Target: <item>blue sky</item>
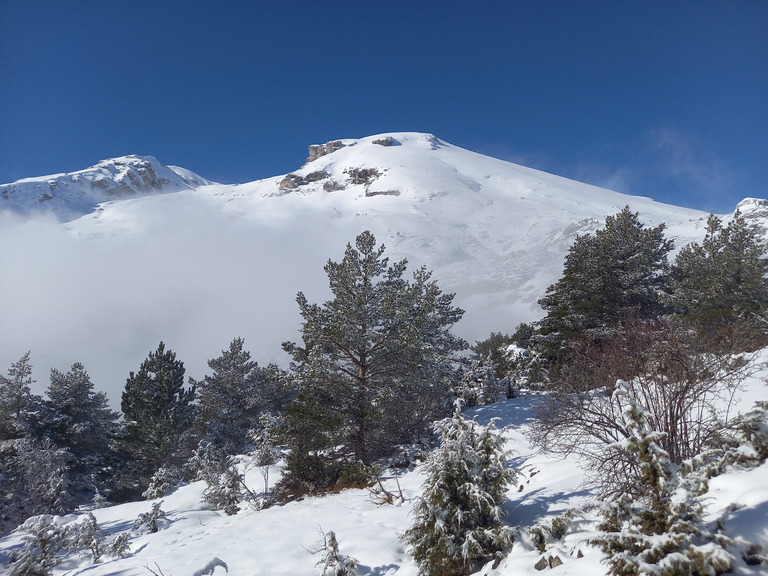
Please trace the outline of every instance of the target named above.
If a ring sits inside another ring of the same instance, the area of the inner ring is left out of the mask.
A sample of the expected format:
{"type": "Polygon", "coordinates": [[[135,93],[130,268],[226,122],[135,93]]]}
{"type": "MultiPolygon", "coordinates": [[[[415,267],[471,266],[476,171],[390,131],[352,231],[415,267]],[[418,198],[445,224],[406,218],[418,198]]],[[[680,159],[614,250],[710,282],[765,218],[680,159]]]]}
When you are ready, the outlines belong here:
{"type": "Polygon", "coordinates": [[[325,2],[24,1],[0,0],[0,181],[81,169],[108,157],[133,153],[154,155],[163,163],[180,165],[213,180],[228,183],[245,182],[290,172],[303,164],[308,144],[394,131],[427,131],[458,146],[623,192],[714,212],[729,212],[743,196],[768,197],[768,2],[761,0],[632,2],[512,1],[455,2],[373,1],[325,2]]]}

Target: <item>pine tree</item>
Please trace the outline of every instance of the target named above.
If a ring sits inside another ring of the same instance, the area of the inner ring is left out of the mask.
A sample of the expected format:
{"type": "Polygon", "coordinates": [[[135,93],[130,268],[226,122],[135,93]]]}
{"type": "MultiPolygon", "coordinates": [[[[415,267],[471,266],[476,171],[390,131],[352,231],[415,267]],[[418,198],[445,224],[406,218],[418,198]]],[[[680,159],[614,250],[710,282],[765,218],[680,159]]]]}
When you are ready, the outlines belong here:
{"type": "Polygon", "coordinates": [[[17,439],[0,443],[0,499],[3,503],[0,519],[0,531],[5,528],[18,525],[30,516],[48,513],[61,514],[70,512],[74,508],[74,503],[70,479],[70,471],[72,456],[68,451],[55,447],[47,438],[39,443],[26,439],[17,439]]]}
{"type": "Polygon", "coordinates": [[[731,221],[724,227],[721,220],[713,215],[709,216],[706,235],[701,244],[693,243],[684,247],[677,256],[672,270],[675,310],[687,322],[710,329],[714,327],[732,325],[756,319],[765,315],[768,305],[768,246],[757,227],[748,224],[738,210],[731,221]]]}
{"type": "Polygon", "coordinates": [[[108,481],[109,475],[106,470],[113,456],[111,443],[120,427],[117,422],[118,414],[109,408],[106,395],[101,392],[94,392],[92,383],[82,364],[76,362],[66,374],[55,369],[51,371],[49,387],[47,391],[48,400],[44,404],[41,419],[42,431],[56,446],[67,450],[73,457],[71,476],[76,488],[87,492],[86,498],[90,500],[96,488],[92,484],[95,479],[108,481]]]}
{"type": "Polygon", "coordinates": [[[505,465],[507,453],[503,448],[505,439],[493,429],[493,424],[481,428],[473,421],[465,420],[458,409],[453,417],[435,423],[435,429],[442,436],[440,447],[431,454],[424,466],[427,478],[423,487],[423,495],[414,508],[416,518],[413,525],[403,536],[405,542],[409,544],[422,574],[426,576],[458,576],[468,574],[479,565],[496,557],[512,542],[511,532],[502,522],[506,488],[515,479],[515,473],[505,465]]]}
{"type": "Polygon", "coordinates": [[[289,473],[320,485],[334,480],[334,465],[348,461],[360,461],[366,464],[423,431],[442,409],[449,390],[453,368],[450,362],[452,353],[465,347],[465,343],[450,333],[449,328],[462,317],[463,311],[452,306],[453,294],[443,294],[425,269],[416,270],[411,283],[402,277],[406,269],[406,260],[390,265],[383,245],[377,248],[374,236],[366,230],[356,238],[356,247],[348,246],[342,262],[329,261],[325,267],[334,298],[322,305],[310,304],[302,292],[296,296],[303,322],[302,331],[304,346],[284,342],[284,349],[293,356],[292,370],[298,397],[287,407],[284,430],[291,449],[288,465],[289,473]]]}
{"type": "Polygon", "coordinates": [[[220,357],[207,361],[213,373],[194,383],[198,405],[198,425],[202,439],[214,449],[226,455],[244,454],[250,443],[248,431],[258,427],[259,415],[263,412],[281,408],[287,397],[283,391],[279,370],[274,367],[260,368],[247,351],[243,350],[244,340],[236,337],[220,357]]]}
{"type": "Polygon", "coordinates": [[[666,295],[667,255],[673,246],[672,241],[664,238],[665,224],[652,228],[646,228],[628,206],[617,214],[606,218],[605,227],[592,235],[578,236],[566,255],[563,276],[546,290],[546,296],[538,302],[548,314],[539,324],[540,343],[550,357],[561,358],[566,342],[585,334],[597,337],[603,331],[617,327],[625,318],[632,317],[641,319],[654,317],[664,310],[668,299],[666,295]]]}
{"type": "Polygon", "coordinates": [[[156,351],[149,354],[137,373],[131,372],[122,395],[121,407],[124,415],[124,432],[117,445],[125,455],[129,466],[127,481],[133,485],[126,488],[140,493],[147,485],[152,475],[162,466],[182,466],[190,452],[185,435],[194,422],[194,407],[192,403],[195,397],[194,385],[191,389],[184,389],[184,367],[173,352],[165,349],[165,344],[161,341],[156,351]]]}
{"type": "Polygon", "coordinates": [[[26,352],[17,362],[12,364],[8,372],[8,377],[0,376],[0,441],[25,437],[37,439],[39,433],[37,420],[42,404],[42,398],[32,394],[31,387],[34,382],[31,375],[30,352],[26,352]]]}
{"type": "Polygon", "coordinates": [[[481,405],[491,404],[499,400],[506,392],[506,379],[497,379],[496,374],[496,367],[491,355],[489,353],[486,357],[478,356],[472,359],[470,365],[465,371],[454,391],[456,396],[462,400],[465,407],[470,407],[481,405]]]}

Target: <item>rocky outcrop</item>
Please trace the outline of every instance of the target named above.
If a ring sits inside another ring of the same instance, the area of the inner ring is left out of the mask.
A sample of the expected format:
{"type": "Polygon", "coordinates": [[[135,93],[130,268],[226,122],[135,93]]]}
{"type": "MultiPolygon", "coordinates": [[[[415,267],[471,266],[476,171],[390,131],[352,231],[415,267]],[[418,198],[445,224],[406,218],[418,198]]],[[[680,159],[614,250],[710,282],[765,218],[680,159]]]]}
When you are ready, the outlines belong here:
{"type": "Polygon", "coordinates": [[[287,174],[279,184],[279,188],[284,191],[293,190],[310,183],[319,181],[328,178],[328,175],[323,171],[317,171],[309,173],[305,176],[301,176],[294,173],[287,174]]]}
{"type": "Polygon", "coordinates": [[[307,158],[306,163],[310,163],[319,158],[342,148],[345,146],[340,140],[336,141],[331,141],[321,145],[309,145],[309,157],[307,158]]]}
{"type": "Polygon", "coordinates": [[[389,136],[384,138],[371,141],[373,144],[380,145],[386,147],[393,146],[399,144],[393,137],[389,136]]]}
{"type": "Polygon", "coordinates": [[[374,180],[380,176],[380,172],[374,168],[351,168],[344,171],[349,176],[350,184],[360,184],[369,185],[374,180]]]}

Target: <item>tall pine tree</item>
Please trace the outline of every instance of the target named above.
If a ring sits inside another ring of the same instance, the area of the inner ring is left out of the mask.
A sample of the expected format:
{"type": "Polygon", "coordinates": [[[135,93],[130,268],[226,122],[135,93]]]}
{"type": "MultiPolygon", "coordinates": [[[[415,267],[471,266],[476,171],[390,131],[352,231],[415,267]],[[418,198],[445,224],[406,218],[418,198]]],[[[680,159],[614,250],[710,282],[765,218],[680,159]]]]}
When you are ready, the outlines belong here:
{"type": "Polygon", "coordinates": [[[0,376],[0,441],[26,437],[32,439],[38,437],[38,418],[42,405],[42,398],[31,393],[31,387],[34,382],[32,378],[32,366],[30,362],[30,352],[26,352],[18,361],[12,364],[8,372],[8,377],[0,376]]]}
{"type": "Polygon", "coordinates": [[[403,278],[406,268],[406,260],[390,265],[383,245],[377,247],[374,235],[367,231],[357,237],[355,247],[348,245],[342,262],[330,261],[324,266],[334,298],[321,305],[309,303],[302,292],[296,297],[303,320],[302,330],[303,346],[286,342],[283,346],[293,357],[292,370],[298,396],[286,410],[285,431],[292,450],[288,462],[290,474],[319,485],[333,479],[339,463],[358,461],[368,463],[424,430],[444,408],[453,372],[450,356],[467,345],[449,332],[451,326],[461,318],[463,311],[452,306],[453,294],[443,294],[424,268],[416,271],[411,282],[403,278]]]}
{"type": "Polygon", "coordinates": [[[106,395],[102,392],[95,392],[90,377],[81,363],[74,363],[67,374],[52,368],[50,376],[50,384],[46,393],[48,397],[41,421],[46,433],[57,447],[68,449],[81,465],[89,461],[94,462],[107,455],[110,449],[110,443],[118,428],[118,414],[110,409],[106,395]]]}
{"type": "Polygon", "coordinates": [[[156,351],[149,354],[137,373],[131,372],[122,395],[121,407],[124,417],[124,429],[118,445],[128,462],[128,492],[144,489],[153,475],[161,466],[170,467],[182,465],[191,451],[184,435],[194,423],[195,410],[192,403],[195,397],[194,387],[187,389],[183,387],[185,370],[182,362],[177,360],[174,352],[165,349],[165,344],[161,341],[156,351]]]}
{"type": "Polygon", "coordinates": [[[709,328],[736,324],[745,321],[754,321],[765,314],[768,304],[768,246],[757,228],[749,224],[737,210],[731,221],[724,227],[720,218],[710,215],[707,224],[707,232],[701,244],[693,243],[684,247],[677,256],[672,270],[674,290],[675,311],[692,324],[709,328]]]}
{"type": "Polygon", "coordinates": [[[543,347],[549,357],[561,358],[567,342],[584,335],[597,338],[630,317],[641,319],[652,318],[662,312],[667,304],[667,255],[673,246],[672,241],[664,238],[664,224],[647,229],[627,206],[618,214],[606,217],[605,226],[593,235],[578,236],[566,255],[563,276],[547,289],[545,297],[538,302],[548,315],[540,321],[539,330],[543,347]]]}
{"type": "Polygon", "coordinates": [[[259,416],[264,412],[281,410],[287,398],[282,386],[279,370],[273,366],[261,368],[252,360],[249,352],[243,349],[244,343],[243,338],[235,338],[231,343],[228,350],[223,351],[220,357],[207,361],[212,374],[204,376],[203,380],[194,382],[198,404],[197,422],[200,436],[214,451],[229,455],[244,454],[250,445],[249,430],[259,428],[259,416]]]}

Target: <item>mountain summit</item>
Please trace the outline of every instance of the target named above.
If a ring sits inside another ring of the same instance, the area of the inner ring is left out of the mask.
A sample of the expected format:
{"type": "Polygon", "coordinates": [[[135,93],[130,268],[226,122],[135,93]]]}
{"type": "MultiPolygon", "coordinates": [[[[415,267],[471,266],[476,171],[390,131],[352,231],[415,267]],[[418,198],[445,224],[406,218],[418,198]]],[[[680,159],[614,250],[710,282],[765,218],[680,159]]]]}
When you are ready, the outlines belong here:
{"type": "Polygon", "coordinates": [[[154,156],[129,155],[102,161],[91,167],[75,172],[23,179],[10,184],[0,185],[0,207],[27,214],[41,211],[54,213],[60,220],[67,221],[91,212],[96,206],[105,202],[144,195],[180,191],[210,184],[211,182],[183,168],[162,165],[154,156]]]}

